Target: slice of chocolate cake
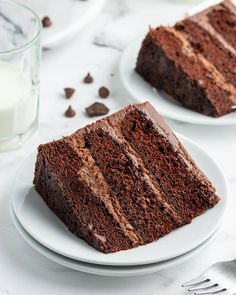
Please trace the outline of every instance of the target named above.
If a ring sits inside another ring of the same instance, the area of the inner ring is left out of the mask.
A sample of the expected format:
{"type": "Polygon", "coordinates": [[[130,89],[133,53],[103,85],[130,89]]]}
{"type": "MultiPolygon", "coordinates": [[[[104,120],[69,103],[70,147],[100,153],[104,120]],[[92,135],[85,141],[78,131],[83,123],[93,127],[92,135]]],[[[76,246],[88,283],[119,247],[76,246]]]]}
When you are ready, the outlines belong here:
{"type": "Polygon", "coordinates": [[[60,140],[39,146],[35,171],[34,186],[49,207],[64,223],[73,234],[85,240],[88,244],[105,253],[128,249],[152,242],[162,237],[178,227],[190,223],[193,218],[203,213],[208,209],[213,207],[219,200],[211,183],[198,168],[187,152],[154,108],[148,102],[137,105],[132,105],[91,125],[86,126],[73,134],[60,140]]]}
{"type": "Polygon", "coordinates": [[[236,7],[229,0],[225,1],[178,23],[173,27],[160,27],[156,29],[150,29],[142,45],[138,58],[136,66],[136,71],[148,82],[157,89],[162,90],[188,108],[206,115],[214,117],[222,116],[235,110],[236,105],[236,7]]]}

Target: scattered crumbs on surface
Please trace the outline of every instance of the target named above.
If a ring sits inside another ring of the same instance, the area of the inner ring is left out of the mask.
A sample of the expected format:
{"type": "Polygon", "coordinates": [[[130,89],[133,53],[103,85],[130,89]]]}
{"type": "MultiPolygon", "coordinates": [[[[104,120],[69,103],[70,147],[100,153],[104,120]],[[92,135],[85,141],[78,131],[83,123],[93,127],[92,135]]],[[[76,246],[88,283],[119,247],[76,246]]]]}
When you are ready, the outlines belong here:
{"type": "Polygon", "coordinates": [[[101,98],[105,99],[106,98],[109,96],[110,92],[108,88],[103,86],[104,87],[100,87],[98,93],[100,97],[101,98]]]}
{"type": "Polygon", "coordinates": [[[100,116],[108,114],[109,110],[103,103],[95,102],[95,103],[91,105],[85,109],[87,115],[90,117],[100,116]]]}
{"type": "Polygon", "coordinates": [[[42,24],[44,28],[50,27],[52,24],[51,19],[47,16],[45,16],[42,20],[42,24]]]}
{"type": "Polygon", "coordinates": [[[94,79],[93,78],[88,71],[88,74],[84,77],[83,82],[87,84],[89,84],[93,83],[94,79]]]}
{"type": "Polygon", "coordinates": [[[71,107],[71,104],[65,112],[64,115],[69,118],[71,118],[75,116],[76,114],[75,110],[71,107]]]}
{"type": "Polygon", "coordinates": [[[68,99],[70,99],[73,95],[75,93],[75,89],[70,87],[65,87],[67,88],[64,88],[65,97],[68,99]]]}

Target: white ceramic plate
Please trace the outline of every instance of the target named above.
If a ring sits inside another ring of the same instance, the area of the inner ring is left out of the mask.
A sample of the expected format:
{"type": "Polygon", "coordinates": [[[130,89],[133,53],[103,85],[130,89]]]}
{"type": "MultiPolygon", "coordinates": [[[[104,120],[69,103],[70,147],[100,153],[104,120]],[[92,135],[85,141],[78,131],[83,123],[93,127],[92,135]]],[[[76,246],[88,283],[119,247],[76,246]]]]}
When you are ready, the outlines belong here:
{"type": "Polygon", "coordinates": [[[24,229],[20,224],[12,209],[11,210],[11,216],[14,224],[17,230],[24,240],[34,249],[42,255],[55,262],[62,265],[75,270],[87,273],[106,276],[132,276],[145,275],[149,274],[171,267],[175,266],[188,260],[208,246],[215,236],[218,230],[206,241],[202,244],[191,251],[185,254],[173,259],[168,260],[163,262],[145,265],[139,266],[105,266],[87,263],[76,260],[71,259],[56,253],[45,247],[30,236],[24,229]]]}
{"type": "Polygon", "coordinates": [[[41,19],[45,16],[49,16],[52,22],[52,26],[47,28],[43,28],[42,35],[42,46],[45,48],[53,48],[60,45],[64,43],[73,37],[97,16],[102,9],[106,1],[106,0],[50,0],[45,1],[33,0],[20,0],[20,2],[29,7],[33,9],[38,15],[41,19]]]}
{"type": "Polygon", "coordinates": [[[184,107],[179,103],[162,92],[161,91],[157,91],[150,85],[139,75],[134,71],[135,66],[138,53],[141,47],[141,43],[144,38],[145,34],[143,34],[132,42],[123,53],[120,61],[119,70],[121,79],[124,86],[131,96],[139,102],[142,102],[148,100],[151,104],[155,106],[160,114],[166,117],[177,120],[196,124],[211,125],[231,125],[236,124],[236,112],[229,114],[219,118],[212,118],[190,110],[184,107]]]}
{"type": "Polygon", "coordinates": [[[227,183],[220,169],[210,156],[194,143],[185,137],[179,135],[179,138],[201,168],[216,186],[217,192],[222,198],[221,202],[212,209],[199,217],[194,219],[192,223],[176,230],[156,242],[136,248],[111,254],[104,254],[87,245],[86,243],[69,232],[61,221],[50,211],[41,198],[35,191],[32,185],[36,152],[26,158],[19,168],[13,188],[12,201],[14,211],[21,224],[26,230],[32,236],[39,242],[51,250],[67,257],[85,262],[104,265],[126,266],[148,264],[162,261],[176,257],[190,251],[201,244],[209,238],[220,224],[226,208],[227,198],[227,183]]]}

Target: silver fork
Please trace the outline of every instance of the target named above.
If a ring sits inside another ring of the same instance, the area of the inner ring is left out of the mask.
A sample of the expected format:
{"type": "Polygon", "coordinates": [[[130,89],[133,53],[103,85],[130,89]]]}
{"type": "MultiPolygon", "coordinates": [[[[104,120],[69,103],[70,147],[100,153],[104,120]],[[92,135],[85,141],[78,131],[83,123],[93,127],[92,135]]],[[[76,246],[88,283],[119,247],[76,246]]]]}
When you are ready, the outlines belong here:
{"type": "Polygon", "coordinates": [[[231,261],[227,261],[221,262],[214,264],[209,268],[201,275],[183,284],[182,287],[188,288],[188,291],[196,295],[208,295],[213,294],[232,295],[236,295],[236,259],[231,261]]]}

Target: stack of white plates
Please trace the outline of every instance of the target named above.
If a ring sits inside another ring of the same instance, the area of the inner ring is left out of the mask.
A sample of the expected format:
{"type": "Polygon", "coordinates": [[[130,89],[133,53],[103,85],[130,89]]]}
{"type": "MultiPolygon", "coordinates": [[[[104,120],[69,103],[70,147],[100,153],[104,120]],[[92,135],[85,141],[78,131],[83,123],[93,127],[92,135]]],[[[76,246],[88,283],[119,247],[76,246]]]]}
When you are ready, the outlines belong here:
{"type": "Polygon", "coordinates": [[[112,254],[103,254],[88,245],[70,233],[59,219],[50,211],[41,198],[35,191],[32,184],[34,172],[34,165],[36,156],[36,152],[27,157],[21,165],[17,174],[13,190],[11,201],[11,212],[12,218],[17,230],[27,243],[40,253],[53,261],[65,266],[76,270],[100,275],[121,276],[125,276],[142,275],[150,273],[175,265],[188,259],[207,246],[214,237],[220,225],[226,208],[227,200],[227,185],[221,170],[211,157],[201,148],[193,142],[185,137],[178,135],[179,138],[199,166],[216,186],[217,192],[221,198],[221,202],[212,209],[199,217],[194,219],[192,223],[178,229],[156,242],[130,250],[122,251],[112,254]]]}

